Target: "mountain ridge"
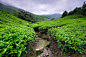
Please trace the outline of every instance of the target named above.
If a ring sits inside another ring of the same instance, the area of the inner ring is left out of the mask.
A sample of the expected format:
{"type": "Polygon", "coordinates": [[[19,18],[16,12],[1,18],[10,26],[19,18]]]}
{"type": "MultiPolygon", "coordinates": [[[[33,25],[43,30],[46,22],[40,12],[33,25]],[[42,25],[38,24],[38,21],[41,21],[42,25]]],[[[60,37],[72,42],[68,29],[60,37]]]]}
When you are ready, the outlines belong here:
{"type": "Polygon", "coordinates": [[[59,18],[63,15],[61,14],[54,13],[54,14],[42,15],[40,16],[48,16],[52,17],[59,18]]]}
{"type": "Polygon", "coordinates": [[[23,9],[21,9],[11,5],[6,5],[0,2],[0,9],[5,10],[11,12],[17,12],[24,11],[30,13],[30,12],[23,9]]]}

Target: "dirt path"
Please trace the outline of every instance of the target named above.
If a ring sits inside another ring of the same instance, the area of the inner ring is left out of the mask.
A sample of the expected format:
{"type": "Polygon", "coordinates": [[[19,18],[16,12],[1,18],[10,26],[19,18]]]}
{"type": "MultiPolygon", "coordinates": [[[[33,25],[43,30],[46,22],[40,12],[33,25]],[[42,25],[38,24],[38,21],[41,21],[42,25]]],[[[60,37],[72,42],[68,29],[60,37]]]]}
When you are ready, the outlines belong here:
{"type": "MultiPolygon", "coordinates": [[[[52,35],[52,37],[46,34],[38,32],[36,32],[36,39],[35,37],[36,41],[32,43],[30,43],[27,47],[27,49],[28,53],[22,57],[70,57],[68,56],[73,57],[82,57],[82,55],[77,53],[75,54],[72,52],[70,52],[64,55],[64,51],[60,48],[58,48],[58,44],[56,40],[55,41],[52,35]],[[31,50],[28,50],[29,49],[31,50]]],[[[85,56],[86,56],[86,55],[85,54],[85,56]]]]}
{"type": "Polygon", "coordinates": [[[49,47],[45,47],[48,45],[50,45],[50,42],[48,41],[47,40],[49,37],[48,37],[44,34],[41,35],[40,32],[37,32],[37,36],[35,36],[39,39],[36,40],[40,39],[36,46],[36,50],[42,50],[43,48],[43,52],[38,55],[37,57],[45,57],[50,56],[48,57],[53,57],[52,53],[51,52],[49,47]],[[44,37],[46,40],[43,39],[44,37]]]}
{"type": "Polygon", "coordinates": [[[33,43],[30,43],[27,47],[27,49],[30,48],[31,50],[26,50],[29,51],[26,55],[22,56],[25,57],[48,57],[46,56],[50,57],[53,57],[52,53],[49,47],[46,47],[50,45],[50,41],[48,41],[46,40],[50,37],[44,34],[39,33],[41,32],[36,32],[36,34],[37,34],[35,39],[37,40],[33,43]]]}

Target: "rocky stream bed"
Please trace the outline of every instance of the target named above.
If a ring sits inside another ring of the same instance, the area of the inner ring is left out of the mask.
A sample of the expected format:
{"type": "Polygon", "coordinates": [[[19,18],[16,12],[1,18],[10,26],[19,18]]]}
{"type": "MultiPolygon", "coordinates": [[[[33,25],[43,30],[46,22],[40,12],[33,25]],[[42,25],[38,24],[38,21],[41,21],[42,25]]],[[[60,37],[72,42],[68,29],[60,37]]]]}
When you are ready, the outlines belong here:
{"type": "MultiPolygon", "coordinates": [[[[27,54],[21,57],[70,57],[68,56],[73,57],[82,57],[82,55],[77,53],[75,55],[74,52],[70,52],[66,54],[64,54],[64,50],[63,50],[60,48],[58,48],[58,44],[56,40],[54,40],[53,36],[49,36],[48,34],[42,33],[38,31],[36,31],[36,35],[35,42],[33,42],[27,45],[27,51],[26,49],[27,53],[27,54]]],[[[84,56],[86,56],[85,54],[84,56]]]]}

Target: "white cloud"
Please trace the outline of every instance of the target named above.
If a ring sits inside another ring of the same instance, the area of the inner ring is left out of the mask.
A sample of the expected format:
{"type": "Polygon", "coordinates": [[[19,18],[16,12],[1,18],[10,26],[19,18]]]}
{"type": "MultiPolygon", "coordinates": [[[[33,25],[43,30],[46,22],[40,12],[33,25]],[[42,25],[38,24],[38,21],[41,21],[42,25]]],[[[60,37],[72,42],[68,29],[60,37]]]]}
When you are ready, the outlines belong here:
{"type": "Polygon", "coordinates": [[[25,10],[38,15],[47,14],[61,13],[66,10],[69,11],[73,10],[75,7],[78,7],[83,5],[83,2],[86,0],[0,0],[2,2],[5,4],[9,4],[16,7],[21,8],[25,10]]]}

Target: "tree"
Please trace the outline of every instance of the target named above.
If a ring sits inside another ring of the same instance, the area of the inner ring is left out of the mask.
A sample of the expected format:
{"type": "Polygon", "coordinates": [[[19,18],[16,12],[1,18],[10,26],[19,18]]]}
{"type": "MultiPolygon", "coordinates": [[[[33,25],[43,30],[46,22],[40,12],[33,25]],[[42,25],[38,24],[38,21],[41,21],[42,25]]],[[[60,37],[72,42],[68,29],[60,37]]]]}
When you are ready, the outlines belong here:
{"type": "Polygon", "coordinates": [[[86,4],[85,1],[82,7],[77,7],[72,11],[69,12],[68,15],[72,15],[77,14],[86,15],[86,4]]]}
{"type": "Polygon", "coordinates": [[[71,11],[67,14],[69,15],[73,15],[74,13],[74,11],[71,11]]]}
{"type": "Polygon", "coordinates": [[[35,21],[30,13],[23,11],[19,11],[21,12],[15,12],[14,15],[17,16],[17,17],[30,22],[35,22],[35,21]]]}
{"type": "Polygon", "coordinates": [[[62,17],[68,16],[66,15],[69,13],[65,10],[62,15],[62,17]]]}
{"type": "Polygon", "coordinates": [[[85,0],[84,3],[82,7],[83,8],[85,8],[86,7],[85,0]]]}
{"type": "Polygon", "coordinates": [[[86,15],[86,4],[85,1],[82,7],[82,14],[85,15],[86,15]]]}

